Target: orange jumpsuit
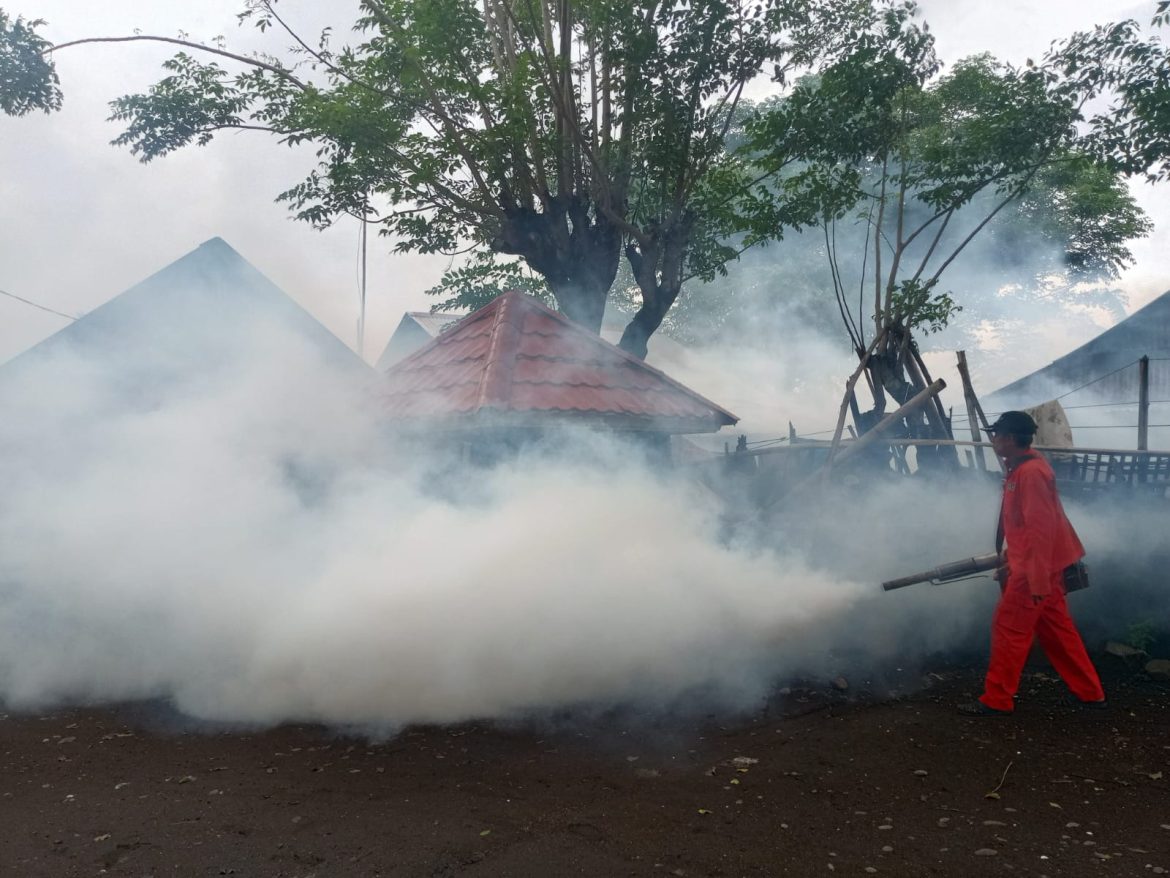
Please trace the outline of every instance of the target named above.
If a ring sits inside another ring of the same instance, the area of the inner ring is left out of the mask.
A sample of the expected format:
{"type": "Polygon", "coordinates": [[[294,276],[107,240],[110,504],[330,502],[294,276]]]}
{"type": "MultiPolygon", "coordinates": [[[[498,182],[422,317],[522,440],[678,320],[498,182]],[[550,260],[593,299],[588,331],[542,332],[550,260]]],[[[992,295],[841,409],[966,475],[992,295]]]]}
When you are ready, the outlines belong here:
{"type": "Polygon", "coordinates": [[[1063,569],[1085,556],[1083,547],[1065,514],[1057,493],[1053,471],[1047,461],[1033,451],[1010,468],[1004,482],[1001,524],[1008,549],[1009,577],[993,616],[991,656],[981,703],[996,710],[1011,711],[1027,657],[1036,636],[1052,664],[1078,700],[1089,702],[1105,699],[1101,683],[1068,610],[1062,579],[1063,569]]]}

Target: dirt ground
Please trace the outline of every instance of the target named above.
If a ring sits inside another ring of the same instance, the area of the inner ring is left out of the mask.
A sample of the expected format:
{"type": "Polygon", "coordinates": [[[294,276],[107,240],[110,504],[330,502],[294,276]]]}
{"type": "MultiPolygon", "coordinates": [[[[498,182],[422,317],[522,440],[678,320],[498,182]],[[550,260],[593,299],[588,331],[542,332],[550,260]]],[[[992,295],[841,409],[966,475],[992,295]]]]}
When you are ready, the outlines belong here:
{"type": "Polygon", "coordinates": [[[1123,669],[1105,669],[1112,710],[1079,714],[1062,705],[1063,687],[1047,672],[1030,669],[1013,719],[964,719],[953,706],[977,689],[974,667],[928,674],[929,687],[905,698],[874,700],[859,683],[842,692],[827,686],[784,690],[757,715],[669,724],[621,717],[508,728],[485,724],[409,729],[379,744],[316,727],[290,726],[255,733],[175,727],[145,705],[1,717],[0,725],[0,873],[4,876],[487,876],[993,875],[1104,876],[1170,875],[1170,690],[1123,669]]]}

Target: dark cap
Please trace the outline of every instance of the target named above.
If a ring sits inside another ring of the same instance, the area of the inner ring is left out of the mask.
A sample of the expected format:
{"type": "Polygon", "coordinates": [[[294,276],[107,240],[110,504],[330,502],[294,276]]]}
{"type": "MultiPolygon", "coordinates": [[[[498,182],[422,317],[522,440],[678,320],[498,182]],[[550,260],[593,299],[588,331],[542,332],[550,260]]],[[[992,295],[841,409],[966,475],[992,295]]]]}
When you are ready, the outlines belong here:
{"type": "Polygon", "coordinates": [[[999,418],[987,428],[990,434],[1022,434],[1032,436],[1037,432],[1037,425],[1033,418],[1023,411],[1008,411],[1001,414],[999,418]]]}

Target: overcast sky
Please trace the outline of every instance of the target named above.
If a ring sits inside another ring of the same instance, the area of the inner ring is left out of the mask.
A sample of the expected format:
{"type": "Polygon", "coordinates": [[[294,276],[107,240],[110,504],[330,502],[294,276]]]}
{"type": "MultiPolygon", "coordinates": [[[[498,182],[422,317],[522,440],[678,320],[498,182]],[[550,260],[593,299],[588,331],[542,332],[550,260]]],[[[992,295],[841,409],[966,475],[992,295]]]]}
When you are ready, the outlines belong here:
{"type": "MultiPolygon", "coordinates": [[[[312,151],[281,148],[264,134],[244,132],[222,136],[209,147],[188,150],[143,166],[125,150],[108,145],[121,129],[105,120],[109,99],[145,87],[158,77],[160,62],[171,54],[164,47],[137,45],[77,47],[60,54],[58,63],[66,104],[64,112],[17,119],[0,116],[0,289],[73,315],[86,313],[210,238],[220,236],[353,347],[357,314],[357,222],[346,222],[323,234],[294,221],[272,199],[312,166],[312,151]]],[[[1155,4],[1107,0],[922,0],[921,5],[946,62],[984,50],[1016,63],[1041,54],[1052,40],[1078,28],[1123,17],[1149,18],[1155,4]]],[[[201,0],[200,4],[163,0],[2,0],[6,12],[49,21],[44,33],[54,41],[141,31],[171,36],[185,30],[195,40],[226,34],[233,49],[246,51],[266,45],[251,29],[239,30],[234,19],[242,0],[201,0]]],[[[374,361],[403,311],[429,307],[423,291],[437,281],[446,259],[390,255],[384,241],[371,241],[370,282],[365,357],[374,361]]],[[[1170,258],[1165,237],[1170,224],[1170,183],[1159,188],[1137,185],[1134,192],[1156,223],[1155,236],[1134,246],[1138,262],[1123,280],[1132,311],[1170,286],[1170,258]]],[[[0,296],[0,361],[9,359],[65,325],[64,319],[0,296]]],[[[284,16],[309,33],[330,22],[341,36],[357,5],[346,0],[281,0],[284,16]]]]}

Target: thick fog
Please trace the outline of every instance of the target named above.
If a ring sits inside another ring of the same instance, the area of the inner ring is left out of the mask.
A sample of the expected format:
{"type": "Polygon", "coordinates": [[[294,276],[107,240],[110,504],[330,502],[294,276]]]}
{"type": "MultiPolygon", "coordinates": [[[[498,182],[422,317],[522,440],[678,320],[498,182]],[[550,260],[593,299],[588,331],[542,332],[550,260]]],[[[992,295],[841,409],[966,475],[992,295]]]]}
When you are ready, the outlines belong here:
{"type": "Polygon", "coordinates": [[[362,379],[322,357],[315,347],[257,321],[227,333],[239,344],[226,344],[219,327],[185,326],[185,342],[171,337],[163,356],[174,368],[152,387],[131,379],[115,342],[96,360],[92,345],[33,359],[0,388],[5,413],[0,440],[0,698],[14,707],[161,697],[193,717],[255,722],[298,719],[385,724],[491,716],[576,703],[645,699],[664,704],[692,687],[715,687],[730,703],[758,696],[780,670],[765,658],[790,633],[846,610],[869,585],[812,569],[799,555],[764,545],[742,550],[721,537],[720,508],[695,482],[651,469],[630,447],[591,435],[572,436],[554,452],[534,451],[491,468],[472,468],[394,436],[362,379]]]}
{"type": "MultiPolygon", "coordinates": [[[[650,710],[751,707],[796,675],[823,682],[842,672],[878,678],[890,669],[916,667],[933,655],[982,648],[995,589],[987,580],[883,595],[879,580],[989,549],[997,500],[995,482],[949,486],[917,481],[864,490],[856,484],[760,512],[729,491],[711,491],[687,467],[663,468],[623,441],[592,433],[571,434],[486,467],[445,452],[439,434],[405,437],[381,415],[372,378],[258,312],[226,326],[193,310],[163,324],[150,314],[83,344],[63,345],[11,364],[0,383],[0,701],[15,709],[148,698],[166,700],[189,717],[251,723],[307,720],[392,728],[410,722],[512,717],[577,705],[635,704],[650,710]]],[[[835,396],[800,393],[833,367],[776,352],[775,381],[763,388],[750,362],[737,363],[743,386],[756,386],[777,408],[836,410],[835,396]]],[[[1117,511],[1074,513],[1097,557],[1129,553],[1161,525],[1130,529],[1117,511]]],[[[1137,619],[1111,600],[1114,629],[1137,619]]]]}

